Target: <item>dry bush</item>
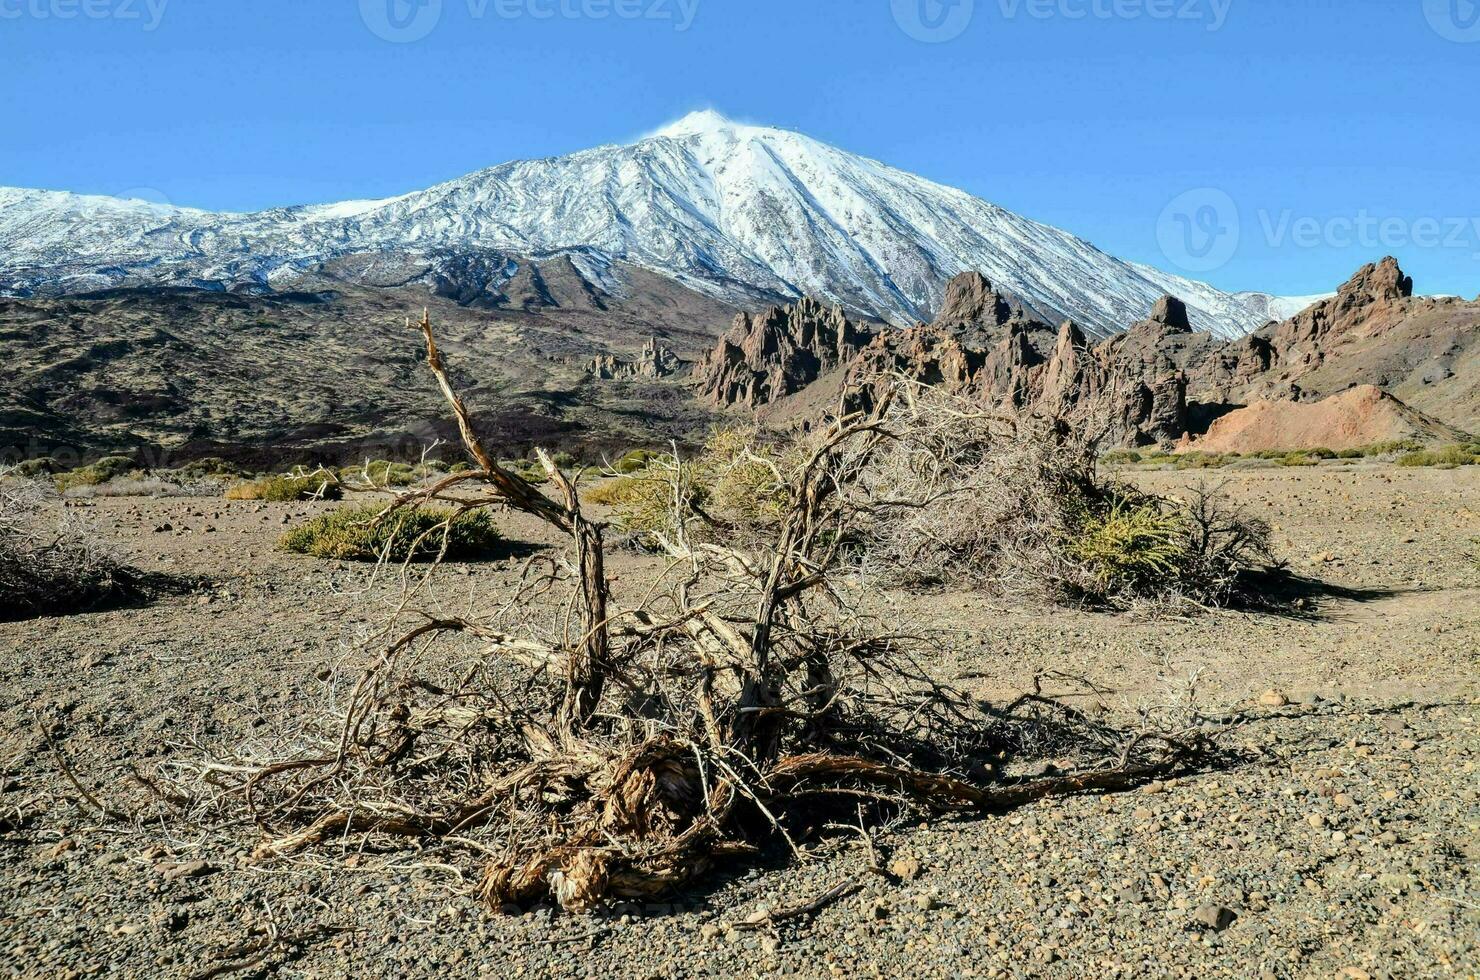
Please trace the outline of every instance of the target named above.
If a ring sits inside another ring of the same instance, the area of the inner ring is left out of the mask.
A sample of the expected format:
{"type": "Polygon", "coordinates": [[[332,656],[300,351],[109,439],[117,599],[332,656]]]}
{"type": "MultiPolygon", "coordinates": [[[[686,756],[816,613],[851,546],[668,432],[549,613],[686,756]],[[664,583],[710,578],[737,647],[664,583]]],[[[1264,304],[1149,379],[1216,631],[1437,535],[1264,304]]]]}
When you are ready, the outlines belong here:
{"type": "Polygon", "coordinates": [[[765,846],[795,847],[837,819],[918,810],[999,810],[1050,796],[1129,786],[1212,759],[1208,737],[1196,717],[1184,717],[1173,730],[1116,732],[1038,695],[995,708],[935,683],[919,662],[938,653],[938,641],[904,624],[866,616],[866,592],[834,575],[862,512],[856,491],[869,469],[902,443],[886,396],[873,414],[835,418],[778,462],[743,442],[729,455],[736,467],[760,466],[774,482],[774,515],[740,538],[684,492],[689,464],[673,455],[655,463],[667,474],[673,516],[652,538],[670,559],[665,571],[616,599],[606,578],[606,528],[585,515],[577,489],[551,458],[541,456],[553,492],[547,494],[497,463],[481,443],[423,319],[431,368],[456,417],[474,467],[398,496],[386,513],[436,502],[464,513],[507,507],[537,517],[569,538],[566,553],[530,558],[514,596],[476,599],[461,613],[434,602],[431,576],[408,581],[395,617],[352,687],[335,689],[333,711],[295,715],[274,739],[243,742],[227,757],[170,769],[167,794],[196,817],[250,815],[267,835],[256,856],[265,861],[313,848],[341,848],[405,837],[440,848],[445,860],[479,866],[477,893],[493,908],[552,900],[571,909],[591,909],[606,900],[656,898],[765,846]],[[1009,780],[995,766],[1030,744],[1050,745],[1079,764],[1071,775],[1009,780]]]}
{"type": "Polygon", "coordinates": [[[69,499],[83,499],[125,497],[180,497],[219,496],[223,487],[220,481],[208,478],[200,479],[182,478],[180,474],[148,475],[132,473],[97,484],[86,484],[74,486],[68,489],[65,494],[69,499]]]}
{"type": "Polygon", "coordinates": [[[1072,420],[997,413],[935,389],[907,385],[904,397],[896,399],[887,421],[899,436],[888,452],[876,455],[857,486],[858,506],[870,516],[859,525],[859,565],[864,574],[901,585],[970,587],[1002,594],[1027,594],[1076,603],[1111,604],[1188,600],[1202,604],[1221,604],[1234,596],[1241,573],[1271,564],[1268,527],[1229,508],[1217,490],[1198,490],[1190,502],[1158,498],[1099,475],[1094,427],[1085,417],[1072,420]]]}
{"type": "Polygon", "coordinates": [[[101,542],[93,528],[65,509],[49,506],[56,494],[44,484],[0,474],[0,620],[81,611],[106,601],[132,597],[140,590],[141,578],[116,552],[101,542]]]}

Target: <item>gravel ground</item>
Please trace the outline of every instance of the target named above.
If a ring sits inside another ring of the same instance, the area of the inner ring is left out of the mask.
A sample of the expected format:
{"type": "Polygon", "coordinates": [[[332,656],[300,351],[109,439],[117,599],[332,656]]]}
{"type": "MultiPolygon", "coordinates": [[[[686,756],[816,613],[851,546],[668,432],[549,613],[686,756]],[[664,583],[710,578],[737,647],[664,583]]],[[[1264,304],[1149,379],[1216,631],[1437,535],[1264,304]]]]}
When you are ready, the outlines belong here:
{"type": "MultiPolygon", "coordinates": [[[[1112,716],[1193,677],[1204,703],[1247,719],[1229,736],[1250,762],[1124,794],[1036,804],[1006,815],[881,828],[874,844],[889,875],[871,874],[861,841],[843,835],[794,862],[742,867],[669,905],[615,908],[590,918],[540,908],[490,917],[460,892],[457,874],[437,851],[364,852],[261,867],[248,860],[253,830],[101,822],[63,777],[34,720],[42,717],[85,786],[105,804],[128,798],[127,767],[148,768],[195,738],[247,737],[320,697],[316,675],[340,656],[342,638],[378,615],[364,569],[275,554],[275,535],[314,507],[189,500],[96,499],[86,511],[151,570],[209,578],[212,583],[148,607],[0,625],[0,969],[14,976],[283,976],[873,976],[1474,977],[1480,968],[1480,892],[1472,873],[1480,851],[1480,567],[1467,554],[1480,531],[1480,492],[1473,473],[1366,466],[1224,471],[1230,493],[1278,525],[1278,545],[1297,571],[1325,583],[1290,613],[1154,618],[1007,606],[960,595],[896,596],[903,612],[961,636],[935,672],[993,698],[1010,695],[1046,669],[1088,676],[1110,692],[1099,699],[1112,716]],[[814,914],[752,928],[767,913],[802,905],[845,883],[858,889],[814,914]]],[[[457,587],[495,589],[512,578],[512,560],[451,569],[457,587]]],[[[1187,473],[1145,472],[1134,478],[1165,493],[1187,486],[1187,473]]],[[[548,544],[540,529],[511,518],[505,531],[515,540],[548,544]]],[[[614,566],[625,582],[641,582],[651,564],[632,556],[614,566]]]]}

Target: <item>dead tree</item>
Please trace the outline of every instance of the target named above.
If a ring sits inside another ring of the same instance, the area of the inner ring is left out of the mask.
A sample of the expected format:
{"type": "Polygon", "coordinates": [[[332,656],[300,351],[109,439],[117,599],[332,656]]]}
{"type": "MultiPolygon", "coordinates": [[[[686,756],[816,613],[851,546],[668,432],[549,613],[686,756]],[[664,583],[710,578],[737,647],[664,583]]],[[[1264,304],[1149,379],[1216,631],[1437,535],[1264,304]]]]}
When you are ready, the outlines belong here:
{"type": "Polygon", "coordinates": [[[936,648],[933,639],[876,619],[832,574],[869,497],[855,492],[873,457],[901,436],[887,396],[865,414],[842,414],[814,433],[793,461],[753,456],[773,473],[780,516],[751,540],[713,530],[713,518],[694,504],[688,465],[676,452],[654,463],[671,490],[671,521],[656,537],[670,565],[622,602],[614,601],[605,571],[603,525],[585,516],[575,482],[541,452],[555,496],[499,466],[480,440],[424,316],[420,324],[430,363],[476,468],[397,495],[385,512],[439,501],[461,511],[503,506],[532,514],[571,538],[567,560],[530,559],[515,594],[491,612],[455,617],[420,610],[409,592],[395,630],[369,662],[333,724],[307,720],[279,740],[276,758],[257,750],[195,768],[197,807],[246,805],[266,834],[259,856],[281,857],[357,834],[427,838],[474,855],[484,864],[478,892],[493,908],[552,899],[569,908],[588,909],[609,898],[654,898],[772,840],[794,847],[816,813],[833,808],[1000,810],[1046,796],[1128,786],[1196,762],[1209,750],[1201,733],[1118,733],[1039,697],[997,710],[936,682],[919,662],[936,648]],[[1025,725],[1073,729],[1088,759],[1083,772],[1027,782],[993,783],[983,761],[1023,745],[1025,725]],[[552,605],[579,612],[576,629],[538,625],[537,612],[552,605]],[[451,657],[455,638],[477,646],[451,657]]]}

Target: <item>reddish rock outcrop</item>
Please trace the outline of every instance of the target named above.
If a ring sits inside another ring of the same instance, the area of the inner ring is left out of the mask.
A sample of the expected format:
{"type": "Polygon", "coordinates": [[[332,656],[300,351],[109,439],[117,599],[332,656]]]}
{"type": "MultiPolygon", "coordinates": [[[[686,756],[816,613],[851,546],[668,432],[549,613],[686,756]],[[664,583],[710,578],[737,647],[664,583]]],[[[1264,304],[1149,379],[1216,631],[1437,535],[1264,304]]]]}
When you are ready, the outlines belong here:
{"type": "Polygon", "coordinates": [[[1190,443],[1190,448],[1208,452],[1248,452],[1269,449],[1350,449],[1394,440],[1460,441],[1462,433],[1410,407],[1373,385],[1361,386],[1317,402],[1259,401],[1217,419],[1205,436],[1190,443]]]}

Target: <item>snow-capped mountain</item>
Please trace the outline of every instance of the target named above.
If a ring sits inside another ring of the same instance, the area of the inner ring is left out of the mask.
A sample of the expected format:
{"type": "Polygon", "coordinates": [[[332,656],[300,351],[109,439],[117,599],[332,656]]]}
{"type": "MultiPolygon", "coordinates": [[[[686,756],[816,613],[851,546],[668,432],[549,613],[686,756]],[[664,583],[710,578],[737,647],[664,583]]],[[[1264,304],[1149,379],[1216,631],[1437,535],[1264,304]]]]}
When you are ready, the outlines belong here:
{"type": "Polygon", "coordinates": [[[931,317],[952,274],[977,270],[1046,318],[1071,317],[1092,333],[1107,335],[1143,317],[1161,294],[1170,292],[1187,301],[1196,327],[1227,337],[1243,335],[1290,305],[1266,294],[1233,293],[1113,257],[1066,232],[1026,219],[980,199],[789,131],[738,124],[709,111],[695,113],[629,145],[605,146],[557,158],[512,162],[399,198],[232,214],[46,191],[0,189],[0,292],[47,295],[139,284],[284,287],[321,263],[349,255],[442,255],[470,251],[526,256],[573,253],[597,283],[616,275],[621,263],[644,267],[709,295],[744,305],[762,296],[791,298],[806,294],[900,325],[931,317]]]}

